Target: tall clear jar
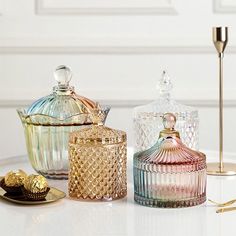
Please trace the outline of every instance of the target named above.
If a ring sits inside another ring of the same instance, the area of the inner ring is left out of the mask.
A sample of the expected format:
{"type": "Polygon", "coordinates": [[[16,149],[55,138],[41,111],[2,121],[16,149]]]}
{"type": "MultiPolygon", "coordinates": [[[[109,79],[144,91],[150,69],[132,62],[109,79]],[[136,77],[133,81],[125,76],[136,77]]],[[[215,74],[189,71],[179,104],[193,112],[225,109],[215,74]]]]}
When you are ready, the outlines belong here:
{"type": "Polygon", "coordinates": [[[105,115],[102,122],[104,122],[109,111],[109,107],[102,108],[98,103],[75,93],[74,87],[69,85],[72,75],[71,70],[65,66],[58,66],[55,71],[54,74],[57,84],[53,89],[53,93],[36,101],[26,109],[21,109],[17,110],[22,122],[25,134],[26,143],[29,159],[32,166],[38,173],[48,178],[57,179],[67,179],[69,166],[68,155],[68,148],[69,134],[75,130],[79,130],[85,127],[89,127],[92,123],[91,112],[94,109],[103,109],[105,115]]]}
{"type": "Polygon", "coordinates": [[[176,128],[180,133],[183,143],[187,145],[188,147],[193,149],[198,150],[199,146],[199,120],[198,113],[197,109],[184,105],[180,104],[171,98],[172,83],[170,78],[164,70],[162,76],[158,83],[159,95],[159,99],[152,102],[152,103],[134,108],[134,140],[135,152],[142,151],[147,149],[154,145],[158,137],[159,132],[162,130],[162,117],[164,113],[169,112],[173,113],[177,118],[176,128]]]}

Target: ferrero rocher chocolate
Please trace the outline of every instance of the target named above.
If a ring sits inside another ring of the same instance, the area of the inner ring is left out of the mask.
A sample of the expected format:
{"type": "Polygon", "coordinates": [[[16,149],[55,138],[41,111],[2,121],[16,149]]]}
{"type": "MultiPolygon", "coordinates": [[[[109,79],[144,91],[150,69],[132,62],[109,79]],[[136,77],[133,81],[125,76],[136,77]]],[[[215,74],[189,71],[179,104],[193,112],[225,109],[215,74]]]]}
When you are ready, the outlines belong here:
{"type": "Polygon", "coordinates": [[[18,187],[23,185],[25,180],[26,180],[27,176],[27,174],[22,170],[18,170],[17,172],[13,172],[13,171],[8,172],[4,178],[5,184],[6,186],[11,187],[18,187]]]}
{"type": "Polygon", "coordinates": [[[41,193],[46,191],[48,187],[48,184],[46,178],[40,175],[35,175],[33,174],[28,176],[24,183],[24,188],[28,191],[32,193],[41,193]]]}

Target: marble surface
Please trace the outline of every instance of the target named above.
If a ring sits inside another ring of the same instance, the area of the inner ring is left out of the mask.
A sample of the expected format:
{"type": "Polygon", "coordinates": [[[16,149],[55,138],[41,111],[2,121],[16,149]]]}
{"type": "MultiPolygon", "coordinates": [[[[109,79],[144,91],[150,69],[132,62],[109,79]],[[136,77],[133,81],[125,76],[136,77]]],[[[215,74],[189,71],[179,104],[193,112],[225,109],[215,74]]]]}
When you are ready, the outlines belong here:
{"type": "MultiPolygon", "coordinates": [[[[229,212],[221,214],[216,214],[216,208],[209,203],[195,207],[180,209],[164,209],[150,208],[137,205],[133,200],[132,171],[132,155],[130,150],[129,154],[128,177],[128,194],[127,198],[110,202],[96,202],[76,201],[66,198],[57,202],[50,204],[34,206],[27,206],[15,205],[0,198],[0,236],[29,236],[66,235],[70,236],[79,235],[84,236],[88,235],[103,236],[109,235],[134,236],[144,235],[173,236],[183,236],[187,235],[196,236],[213,236],[236,235],[236,211],[229,212]]],[[[208,176],[208,181],[207,194],[210,199],[221,202],[236,198],[236,177],[220,177],[208,176]]],[[[23,169],[30,173],[33,171],[26,157],[27,156],[8,158],[0,161],[0,175],[3,175],[11,169],[23,169]]],[[[59,188],[67,192],[67,181],[50,181],[50,184],[59,188]]],[[[227,159],[234,159],[229,154],[227,159]]],[[[211,152],[208,156],[214,156],[211,152]]]]}

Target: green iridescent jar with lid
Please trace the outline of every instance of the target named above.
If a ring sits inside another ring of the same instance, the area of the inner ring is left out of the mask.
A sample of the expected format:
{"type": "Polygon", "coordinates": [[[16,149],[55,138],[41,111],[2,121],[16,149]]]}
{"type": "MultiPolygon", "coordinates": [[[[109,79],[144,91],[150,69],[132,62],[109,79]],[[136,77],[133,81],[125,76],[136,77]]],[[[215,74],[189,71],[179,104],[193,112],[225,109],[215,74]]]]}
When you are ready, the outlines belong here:
{"type": "Polygon", "coordinates": [[[49,95],[41,98],[36,101],[26,109],[21,109],[17,110],[22,122],[24,129],[28,156],[32,166],[38,173],[48,178],[57,179],[67,179],[69,166],[68,155],[68,146],[69,134],[74,131],[79,130],[85,127],[89,127],[93,123],[92,118],[92,113],[93,109],[101,109],[105,115],[102,122],[105,122],[108,113],[110,109],[109,107],[101,107],[99,103],[96,102],[75,93],[74,87],[69,84],[72,77],[72,72],[67,66],[58,66],[55,71],[54,74],[57,85],[53,87],[53,92],[49,95]]]}

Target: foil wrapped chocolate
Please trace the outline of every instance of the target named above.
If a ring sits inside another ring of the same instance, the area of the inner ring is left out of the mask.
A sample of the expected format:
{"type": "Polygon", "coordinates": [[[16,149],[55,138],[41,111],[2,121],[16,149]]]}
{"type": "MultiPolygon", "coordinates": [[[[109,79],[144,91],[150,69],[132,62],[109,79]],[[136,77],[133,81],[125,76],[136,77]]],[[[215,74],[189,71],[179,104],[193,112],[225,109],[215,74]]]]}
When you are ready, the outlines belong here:
{"type": "Polygon", "coordinates": [[[18,187],[23,185],[25,180],[26,180],[27,176],[27,174],[22,170],[18,170],[17,172],[13,172],[13,171],[8,172],[4,178],[5,184],[8,187],[18,187]]]}
{"type": "Polygon", "coordinates": [[[28,191],[32,193],[42,193],[46,191],[47,191],[48,187],[49,187],[47,182],[46,178],[41,175],[35,175],[33,174],[28,176],[24,183],[24,188],[28,191]]]}

